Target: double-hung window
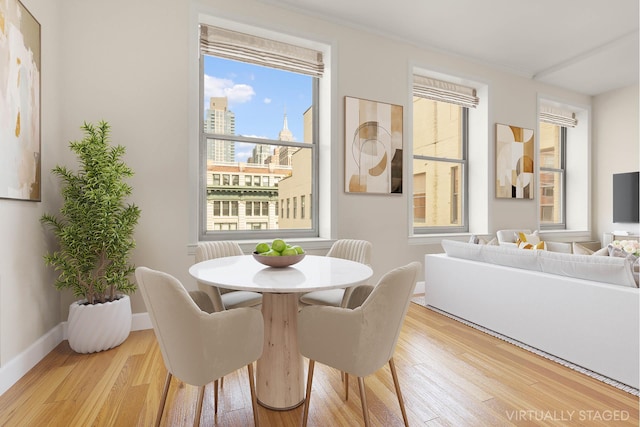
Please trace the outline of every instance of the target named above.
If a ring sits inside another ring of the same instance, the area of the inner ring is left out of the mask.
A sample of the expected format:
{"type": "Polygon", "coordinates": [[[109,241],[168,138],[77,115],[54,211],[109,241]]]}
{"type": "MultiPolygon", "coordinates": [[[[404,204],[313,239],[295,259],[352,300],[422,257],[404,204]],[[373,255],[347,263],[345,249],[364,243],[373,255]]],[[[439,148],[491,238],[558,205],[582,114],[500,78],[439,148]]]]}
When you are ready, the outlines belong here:
{"type": "Polygon", "coordinates": [[[413,95],[413,163],[412,167],[413,179],[413,229],[415,234],[454,232],[468,232],[468,119],[469,109],[479,104],[474,89],[443,81],[414,74],[413,95]]]}
{"type": "Polygon", "coordinates": [[[572,112],[542,106],[540,113],[539,154],[539,201],[540,229],[566,229],[566,158],[567,128],[576,126],[577,122],[572,112]]]}
{"type": "Polygon", "coordinates": [[[319,104],[319,88],[324,69],[322,52],[306,47],[200,23],[200,130],[199,239],[257,239],[279,237],[312,237],[318,235],[318,225],[316,220],[290,221],[290,200],[307,195],[317,201],[319,184],[318,154],[319,104]],[[224,216],[224,226],[220,225],[219,209],[226,204],[238,207],[224,216]],[[284,217],[284,199],[287,204],[284,217]]]}

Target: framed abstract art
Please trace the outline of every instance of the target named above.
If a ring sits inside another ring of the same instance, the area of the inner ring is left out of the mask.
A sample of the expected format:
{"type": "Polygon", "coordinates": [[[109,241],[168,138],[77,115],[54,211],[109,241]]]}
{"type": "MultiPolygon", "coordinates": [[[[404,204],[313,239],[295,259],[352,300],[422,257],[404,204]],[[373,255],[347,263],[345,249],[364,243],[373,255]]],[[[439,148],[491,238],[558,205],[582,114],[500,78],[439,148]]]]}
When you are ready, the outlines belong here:
{"type": "Polygon", "coordinates": [[[523,199],[533,199],[535,190],[534,183],[534,158],[534,130],[502,124],[496,124],[496,198],[523,199]]]}
{"type": "Polygon", "coordinates": [[[402,106],[350,97],[345,97],[345,191],[349,193],[388,194],[402,194],[403,157],[403,111],[402,106]]]}
{"type": "Polygon", "coordinates": [[[5,0],[0,3],[0,58],[9,59],[0,61],[0,198],[4,198],[33,201],[41,201],[41,141],[40,118],[41,45],[40,24],[18,0],[5,0]]]}

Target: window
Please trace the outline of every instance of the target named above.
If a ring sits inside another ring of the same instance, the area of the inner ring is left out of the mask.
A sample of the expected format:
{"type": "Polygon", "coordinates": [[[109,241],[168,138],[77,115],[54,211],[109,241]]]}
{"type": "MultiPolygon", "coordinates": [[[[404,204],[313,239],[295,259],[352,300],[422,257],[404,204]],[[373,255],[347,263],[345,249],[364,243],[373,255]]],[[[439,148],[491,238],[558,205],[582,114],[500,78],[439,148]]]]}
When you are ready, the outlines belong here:
{"type": "MultiPolygon", "coordinates": [[[[223,217],[238,216],[238,201],[222,201],[216,200],[211,202],[212,212],[213,216],[218,217],[223,217]]],[[[227,223],[226,219],[224,223],[227,223]]]]}
{"type": "Polygon", "coordinates": [[[470,108],[474,108],[478,102],[474,89],[414,74],[413,99],[413,163],[412,167],[413,209],[413,229],[415,234],[420,234],[468,231],[467,192],[468,115],[470,108]]]}
{"type": "Polygon", "coordinates": [[[296,219],[297,217],[297,197],[293,197],[293,218],[296,219]]]}
{"type": "Polygon", "coordinates": [[[460,207],[459,198],[460,185],[459,166],[453,166],[450,171],[451,183],[451,190],[450,213],[450,224],[457,224],[459,221],[459,211],[460,207]]]}
{"type": "MultiPolygon", "coordinates": [[[[575,112],[564,108],[542,102],[539,114],[539,189],[539,203],[540,229],[567,229],[567,160],[567,143],[569,130],[578,127],[575,112]]],[[[577,178],[580,173],[574,166],[573,170],[574,182],[581,182],[577,178]]],[[[579,150],[576,149],[574,158],[579,158],[579,150]]],[[[572,206],[577,208],[577,204],[574,199],[572,206]]],[[[582,193],[585,189],[576,192],[582,193]]]]}
{"type": "Polygon", "coordinates": [[[559,228],[565,228],[565,203],[564,199],[565,191],[565,156],[567,128],[559,125],[540,121],[539,154],[540,164],[539,179],[540,227],[548,229],[559,228]]]}
{"type": "Polygon", "coordinates": [[[301,219],[304,219],[305,217],[305,195],[302,195],[300,196],[301,200],[301,219]]]}
{"type": "Polygon", "coordinates": [[[200,155],[201,173],[221,174],[224,187],[200,180],[199,192],[201,209],[199,216],[200,240],[231,238],[236,239],[253,238],[318,236],[318,225],[316,220],[288,221],[290,214],[290,199],[299,197],[303,194],[317,200],[320,182],[318,142],[320,109],[319,96],[324,68],[322,51],[307,48],[313,43],[305,41],[294,44],[284,43],[276,39],[286,37],[275,33],[273,39],[268,39],[200,23],[200,116],[202,121],[200,129],[200,155]],[[246,215],[238,216],[236,229],[216,226],[215,201],[241,201],[246,215]],[[244,186],[236,186],[236,175],[238,184],[244,181],[244,186]],[[257,215],[265,218],[256,223],[257,215]],[[252,223],[245,219],[251,213],[252,223]],[[285,198],[287,202],[285,219],[284,204],[285,198]]]}

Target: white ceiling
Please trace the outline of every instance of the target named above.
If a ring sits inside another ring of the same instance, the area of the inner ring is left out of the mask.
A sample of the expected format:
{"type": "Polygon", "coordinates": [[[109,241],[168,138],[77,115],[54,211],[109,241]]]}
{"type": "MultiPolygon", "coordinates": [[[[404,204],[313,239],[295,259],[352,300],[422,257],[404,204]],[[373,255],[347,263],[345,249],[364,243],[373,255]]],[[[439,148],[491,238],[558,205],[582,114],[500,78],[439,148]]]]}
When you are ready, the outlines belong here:
{"type": "Polygon", "coordinates": [[[262,0],[269,3],[408,42],[424,48],[457,55],[537,80],[586,94],[593,95],[637,83],[639,75],[639,0],[386,0],[262,0]]]}

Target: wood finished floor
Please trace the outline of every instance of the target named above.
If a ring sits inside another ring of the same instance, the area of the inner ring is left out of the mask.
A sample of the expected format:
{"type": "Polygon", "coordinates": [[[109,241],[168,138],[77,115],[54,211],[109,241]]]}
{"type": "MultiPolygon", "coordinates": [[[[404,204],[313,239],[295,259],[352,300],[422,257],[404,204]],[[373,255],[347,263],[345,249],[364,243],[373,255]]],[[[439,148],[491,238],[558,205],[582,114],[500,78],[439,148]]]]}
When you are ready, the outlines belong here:
{"type": "MultiPolygon", "coordinates": [[[[630,426],[639,426],[637,397],[576,372],[412,303],[409,310],[394,356],[410,424],[416,426],[630,426]]],[[[121,346],[101,353],[86,355],[74,354],[65,340],[16,384],[0,397],[0,426],[119,426],[148,426],[153,425],[166,371],[152,330],[133,332],[121,346]]],[[[349,401],[345,401],[339,371],[316,363],[309,419],[309,426],[363,426],[357,379],[350,376],[349,401]]],[[[201,426],[252,426],[252,416],[246,368],[225,377],[217,418],[213,410],[213,389],[207,386],[201,426]]],[[[365,380],[372,425],[382,427],[403,425],[388,365],[365,380]]],[[[173,379],[161,426],[192,426],[195,410],[196,389],[173,379]]],[[[260,426],[300,426],[303,406],[289,411],[271,411],[259,406],[260,426]]]]}

